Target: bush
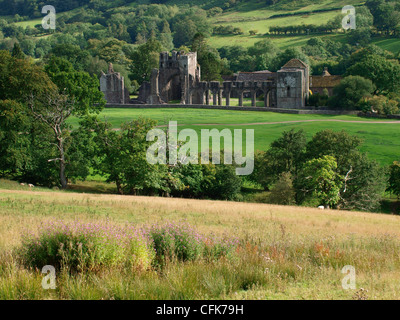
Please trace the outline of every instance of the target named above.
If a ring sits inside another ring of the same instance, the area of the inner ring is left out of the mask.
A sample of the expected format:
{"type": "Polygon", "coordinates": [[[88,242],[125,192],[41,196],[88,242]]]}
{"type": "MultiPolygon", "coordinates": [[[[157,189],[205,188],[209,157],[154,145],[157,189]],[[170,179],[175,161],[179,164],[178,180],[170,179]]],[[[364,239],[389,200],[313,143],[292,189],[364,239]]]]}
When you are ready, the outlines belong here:
{"type": "Polygon", "coordinates": [[[363,108],[363,111],[367,112],[371,112],[371,111],[381,115],[388,115],[397,114],[399,111],[398,102],[395,100],[389,99],[388,97],[382,96],[374,96],[370,98],[366,98],[362,100],[361,104],[363,108]]]}
{"type": "Polygon", "coordinates": [[[39,231],[38,235],[30,234],[23,236],[22,245],[19,251],[20,256],[26,266],[40,269],[46,265],[51,265],[58,269],[65,269],[73,272],[78,271],[97,271],[104,268],[115,267],[129,267],[133,269],[147,269],[151,264],[154,254],[148,241],[145,235],[142,231],[131,228],[124,229],[108,224],[78,223],[80,222],[69,223],[60,222],[50,222],[42,226],[39,231]]]}
{"type": "Polygon", "coordinates": [[[288,172],[284,172],[280,174],[279,178],[272,188],[268,198],[268,203],[274,204],[285,205],[296,205],[295,198],[295,190],[293,186],[292,175],[288,172]]]}
{"type": "Polygon", "coordinates": [[[233,254],[238,244],[237,239],[231,239],[226,237],[220,238],[214,235],[206,237],[198,233],[194,228],[187,224],[183,223],[170,223],[162,225],[153,225],[150,229],[149,233],[155,250],[157,264],[162,265],[168,260],[193,261],[203,257],[209,260],[215,260],[224,257],[231,257],[233,254]]]}
{"type": "Polygon", "coordinates": [[[163,225],[153,225],[150,229],[149,233],[153,243],[156,255],[157,262],[162,264],[163,261],[176,259],[182,261],[189,261],[197,259],[203,254],[204,246],[204,240],[202,236],[196,232],[193,228],[186,224],[176,224],[170,223],[163,225]]]}
{"type": "Polygon", "coordinates": [[[46,265],[52,265],[58,270],[64,270],[68,272],[98,272],[107,268],[126,269],[134,271],[146,270],[153,266],[164,266],[167,261],[192,261],[202,258],[209,260],[214,260],[224,257],[231,257],[235,251],[238,243],[237,239],[219,238],[215,236],[205,237],[201,235],[188,224],[181,224],[169,223],[162,225],[156,225],[143,229],[136,229],[130,226],[123,228],[108,224],[78,223],[80,222],[68,223],[60,221],[54,222],[52,221],[42,226],[37,235],[29,233],[22,237],[22,245],[17,252],[24,265],[28,267],[39,269],[46,265]]]}
{"type": "Polygon", "coordinates": [[[371,80],[364,78],[360,76],[348,76],[341,80],[340,84],[336,86],[333,90],[334,96],[331,97],[328,102],[328,105],[336,109],[353,110],[360,110],[361,104],[362,99],[371,97],[371,93],[375,91],[375,87],[371,80]]]}
{"type": "Polygon", "coordinates": [[[256,194],[252,197],[251,201],[258,203],[269,203],[269,196],[270,192],[268,191],[264,191],[266,192],[261,192],[256,194]]]}
{"type": "Polygon", "coordinates": [[[312,94],[309,96],[308,105],[311,106],[318,107],[322,106],[326,106],[329,99],[328,93],[327,95],[326,93],[322,94],[322,95],[317,92],[318,93],[312,94]]]}
{"type": "Polygon", "coordinates": [[[232,258],[238,247],[239,241],[236,239],[226,238],[228,237],[220,238],[216,236],[212,235],[206,239],[204,249],[204,255],[207,259],[212,260],[216,260],[222,257],[232,258]]]}

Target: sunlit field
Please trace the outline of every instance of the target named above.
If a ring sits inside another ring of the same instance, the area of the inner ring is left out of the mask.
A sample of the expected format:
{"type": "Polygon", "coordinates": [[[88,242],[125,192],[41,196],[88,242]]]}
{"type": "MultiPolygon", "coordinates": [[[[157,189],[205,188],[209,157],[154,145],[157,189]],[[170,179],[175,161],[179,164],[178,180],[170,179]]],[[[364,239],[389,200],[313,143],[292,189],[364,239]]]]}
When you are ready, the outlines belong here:
{"type": "Polygon", "coordinates": [[[399,299],[400,285],[400,218],[396,216],[367,213],[323,210],[301,207],[292,207],[212,201],[107,195],[79,194],[60,192],[4,190],[0,191],[0,299],[278,299],[399,299]],[[45,290],[41,288],[42,275],[40,271],[24,267],[17,254],[17,250],[21,245],[21,236],[29,231],[36,232],[41,225],[56,219],[71,222],[112,224],[122,228],[130,226],[143,226],[155,223],[178,222],[186,221],[201,234],[234,237],[240,241],[233,255],[214,260],[200,259],[189,261],[170,261],[161,267],[134,271],[114,266],[96,271],[72,272],[62,271],[57,274],[57,286],[55,290],[45,290]],[[341,269],[346,265],[353,265],[356,269],[356,289],[343,290],[341,269]]]}
{"type": "MultiPolygon", "coordinates": [[[[175,109],[171,108],[149,109],[107,108],[98,116],[110,122],[117,129],[123,122],[132,120],[141,117],[151,118],[158,121],[158,125],[165,126],[170,121],[177,121],[179,129],[192,128],[200,134],[200,130],[216,128],[220,130],[225,128],[234,129],[254,129],[255,141],[255,150],[267,150],[271,142],[278,138],[283,132],[292,129],[298,130],[303,129],[309,140],[316,132],[326,129],[331,129],[336,131],[345,130],[350,134],[358,136],[364,140],[361,150],[384,165],[388,165],[399,158],[400,142],[400,120],[392,124],[393,120],[365,118],[354,116],[342,115],[338,116],[324,115],[290,114],[267,112],[224,110],[200,109],[175,109]]],[[[77,119],[73,119],[69,122],[75,126],[79,123],[77,119]]]]}

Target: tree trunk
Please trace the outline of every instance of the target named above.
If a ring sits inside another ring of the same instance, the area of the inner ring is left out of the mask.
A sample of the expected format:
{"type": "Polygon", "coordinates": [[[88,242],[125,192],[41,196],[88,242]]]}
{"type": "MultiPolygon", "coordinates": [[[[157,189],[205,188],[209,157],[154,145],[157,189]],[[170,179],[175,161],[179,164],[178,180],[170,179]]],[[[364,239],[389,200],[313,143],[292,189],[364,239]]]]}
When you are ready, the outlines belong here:
{"type": "Polygon", "coordinates": [[[121,195],[123,195],[123,191],[120,180],[117,178],[116,180],[117,192],[121,195]]]}
{"type": "Polygon", "coordinates": [[[67,187],[67,179],[65,173],[65,157],[63,144],[63,140],[60,136],[58,139],[58,146],[60,153],[60,181],[62,189],[66,189],[67,187]]]}
{"type": "Polygon", "coordinates": [[[64,161],[60,161],[60,180],[62,189],[66,189],[67,187],[67,179],[65,175],[65,165],[64,161]]]}

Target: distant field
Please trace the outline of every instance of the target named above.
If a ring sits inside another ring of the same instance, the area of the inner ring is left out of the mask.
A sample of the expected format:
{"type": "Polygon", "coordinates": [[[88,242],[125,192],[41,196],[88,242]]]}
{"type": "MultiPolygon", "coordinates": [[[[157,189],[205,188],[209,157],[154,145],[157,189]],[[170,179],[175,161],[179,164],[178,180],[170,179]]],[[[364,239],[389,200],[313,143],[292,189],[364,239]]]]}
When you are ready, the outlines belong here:
{"type": "Polygon", "coordinates": [[[253,21],[253,19],[244,19],[238,22],[227,20],[223,23],[217,22],[213,23],[216,25],[223,24],[230,24],[236,27],[241,27],[246,34],[250,30],[258,30],[258,32],[262,34],[268,32],[270,26],[300,25],[303,24],[314,24],[318,25],[325,24],[329,20],[342,13],[339,11],[329,11],[320,13],[299,15],[272,19],[266,19],[269,17],[265,17],[266,20],[253,21]]]}
{"type": "MultiPolygon", "coordinates": [[[[325,39],[330,39],[334,41],[342,42],[346,41],[345,35],[341,34],[315,35],[297,35],[289,36],[277,35],[273,35],[265,36],[260,34],[253,36],[247,35],[238,35],[226,36],[218,35],[211,37],[208,41],[210,45],[216,48],[220,48],[226,46],[231,46],[235,45],[244,47],[248,47],[254,45],[255,43],[264,39],[269,39],[279,48],[283,50],[290,47],[298,47],[306,45],[308,40],[315,37],[319,37],[325,39]]],[[[393,43],[393,48],[397,47],[393,43]]]]}
{"type": "Polygon", "coordinates": [[[385,50],[391,51],[391,52],[395,53],[399,53],[400,51],[400,39],[398,38],[373,38],[372,41],[372,43],[385,50]]]}
{"type": "MultiPolygon", "coordinates": [[[[262,36],[269,31],[269,27],[274,26],[280,26],[310,24],[320,25],[326,23],[331,19],[338,15],[342,15],[341,8],[349,3],[345,1],[322,1],[317,3],[292,10],[283,10],[278,8],[282,7],[278,4],[268,8],[269,9],[261,8],[257,9],[254,7],[243,5],[242,10],[237,8],[233,11],[228,11],[218,16],[213,17],[210,21],[216,26],[221,25],[232,25],[243,29],[244,34],[236,36],[213,36],[209,41],[211,45],[217,48],[229,45],[238,45],[248,47],[267,36],[262,36]],[[272,15],[285,14],[292,12],[308,12],[322,9],[336,9],[331,11],[308,14],[307,13],[293,16],[274,18],[270,18],[272,15]],[[258,30],[257,36],[250,36],[248,30],[258,30]]],[[[312,37],[319,36],[328,37],[336,41],[343,41],[343,34],[334,34],[332,35],[313,35],[268,37],[281,49],[285,49],[290,46],[302,46],[312,37]]],[[[359,5],[364,1],[355,1],[351,5],[359,5]]]]}
{"type": "Polygon", "coordinates": [[[28,26],[32,28],[36,25],[42,23],[42,18],[39,19],[31,20],[19,22],[18,22],[15,24],[24,28],[26,28],[28,26]]]}
{"type": "MultiPolygon", "coordinates": [[[[203,128],[208,129],[216,128],[220,130],[224,128],[239,129],[255,129],[255,150],[266,150],[271,142],[280,136],[283,131],[293,129],[304,129],[309,139],[318,131],[325,129],[340,130],[345,130],[364,139],[364,143],[361,150],[368,153],[370,157],[385,165],[390,164],[395,160],[400,160],[400,123],[376,123],[375,119],[351,116],[307,115],[286,114],[269,112],[219,110],[183,109],[163,108],[159,109],[106,109],[100,114],[101,118],[105,117],[116,129],[122,123],[141,116],[157,120],[159,125],[164,125],[171,121],[177,121],[181,128],[192,128],[198,132],[203,128]],[[245,123],[276,122],[270,124],[244,125],[245,123]],[[357,121],[356,123],[342,122],[334,122],[330,120],[357,121]],[[211,126],[199,126],[193,124],[214,124],[211,126]],[[286,121],[306,121],[304,122],[280,123],[286,121]],[[308,123],[307,120],[315,120],[308,123]]],[[[77,119],[71,119],[70,123],[76,127],[77,119]]]]}

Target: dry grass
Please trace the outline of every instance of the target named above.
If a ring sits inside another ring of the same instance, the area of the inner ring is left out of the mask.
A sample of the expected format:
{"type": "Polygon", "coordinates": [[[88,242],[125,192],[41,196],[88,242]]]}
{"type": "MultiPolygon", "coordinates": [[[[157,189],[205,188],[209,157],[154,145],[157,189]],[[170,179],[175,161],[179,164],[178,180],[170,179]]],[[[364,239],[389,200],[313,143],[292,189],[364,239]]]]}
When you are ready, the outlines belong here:
{"type": "Polygon", "coordinates": [[[64,277],[57,293],[43,293],[36,283],[42,278],[36,272],[25,270],[10,258],[4,258],[0,267],[0,278],[7,283],[0,287],[0,298],[20,298],[21,293],[13,293],[10,288],[17,283],[27,292],[22,298],[92,299],[109,298],[134,299],[203,299],[208,298],[247,299],[358,299],[362,293],[358,292],[358,288],[366,288],[368,299],[399,299],[400,285],[400,216],[296,207],[232,202],[133,196],[105,195],[15,190],[0,190],[0,251],[4,254],[19,245],[21,234],[28,229],[34,231],[46,220],[61,218],[68,221],[77,219],[84,222],[103,221],[109,219],[118,224],[134,223],[140,225],[146,225],[156,222],[185,220],[196,227],[201,232],[233,235],[241,239],[240,259],[234,263],[224,261],[213,264],[201,263],[171,265],[168,274],[168,282],[164,276],[151,273],[139,276],[111,274],[105,277],[95,276],[84,282],[77,278],[64,277]],[[357,290],[342,290],[340,269],[347,264],[355,265],[357,272],[357,290]],[[21,284],[21,278],[25,280],[25,285],[21,284]]]}

